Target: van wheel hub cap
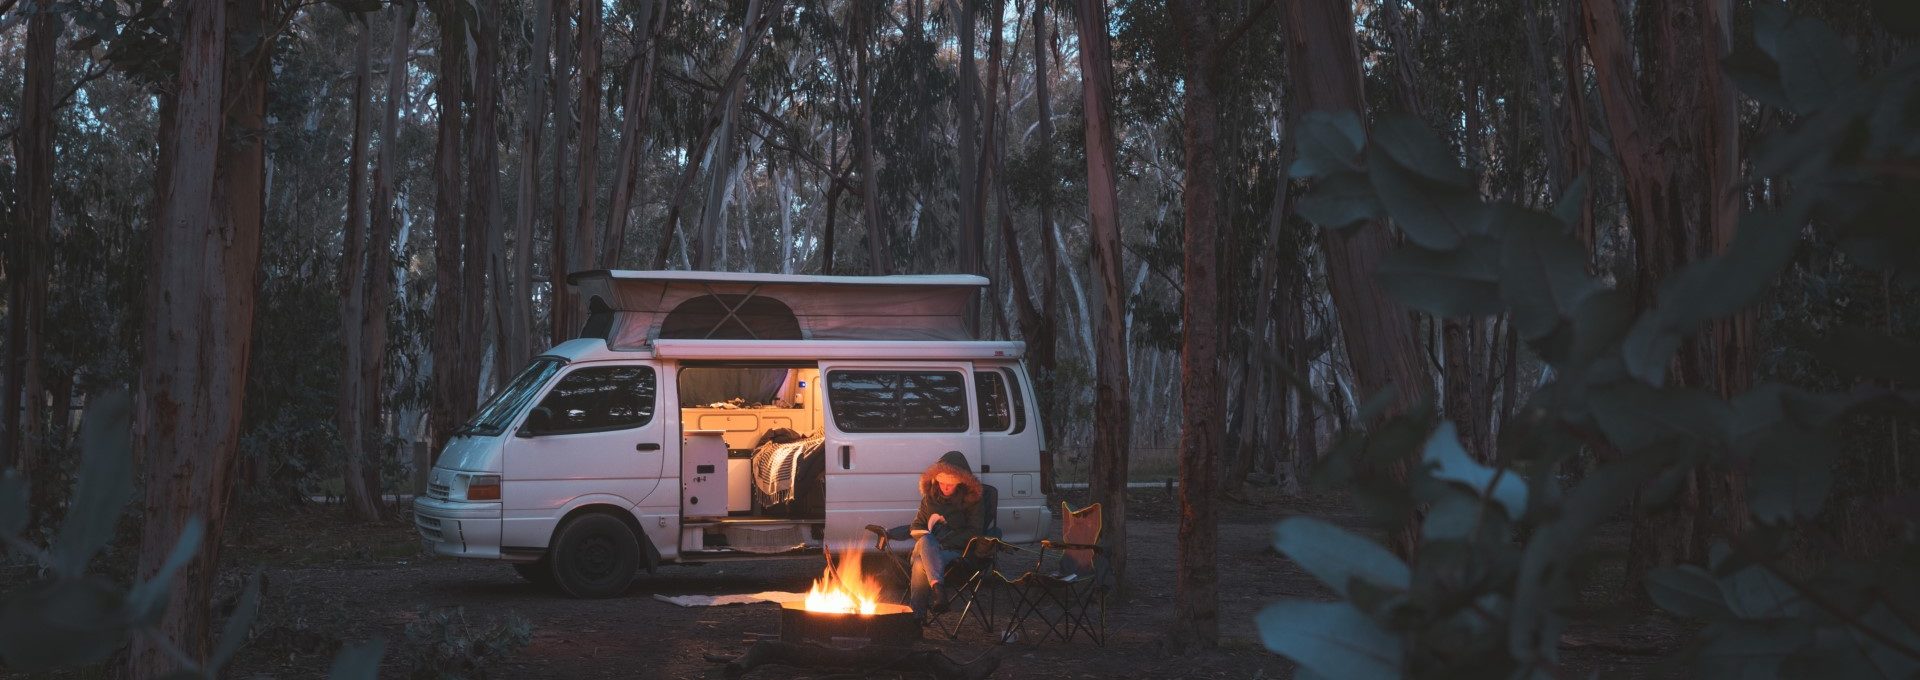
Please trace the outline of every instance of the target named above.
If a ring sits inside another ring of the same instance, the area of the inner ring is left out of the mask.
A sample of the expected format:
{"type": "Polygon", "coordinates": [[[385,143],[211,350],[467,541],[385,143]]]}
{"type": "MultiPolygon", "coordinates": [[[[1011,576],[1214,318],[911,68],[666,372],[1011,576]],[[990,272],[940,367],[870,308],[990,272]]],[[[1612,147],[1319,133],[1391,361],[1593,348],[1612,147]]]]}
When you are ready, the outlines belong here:
{"type": "Polygon", "coordinates": [[[603,578],[611,574],[617,561],[613,541],[607,536],[592,536],[583,542],[578,551],[578,562],[582,575],[594,579],[603,578]]]}

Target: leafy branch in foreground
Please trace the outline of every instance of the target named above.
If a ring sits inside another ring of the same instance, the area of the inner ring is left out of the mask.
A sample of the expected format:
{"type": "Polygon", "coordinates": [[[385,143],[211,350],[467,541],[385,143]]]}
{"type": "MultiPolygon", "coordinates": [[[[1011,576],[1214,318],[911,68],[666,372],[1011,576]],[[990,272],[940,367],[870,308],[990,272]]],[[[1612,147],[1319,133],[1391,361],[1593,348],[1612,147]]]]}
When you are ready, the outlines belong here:
{"type": "MultiPolygon", "coordinates": [[[[126,588],[86,571],[93,558],[111,541],[123,508],[133,493],[133,467],[130,458],[129,432],[131,399],[123,390],[94,399],[86,411],[80,435],[82,465],[64,524],[46,549],[20,537],[29,522],[28,481],[10,472],[0,478],[0,539],[10,551],[32,556],[48,576],[0,596],[0,669],[29,673],[101,663],[140,634],[160,642],[184,669],[173,676],[180,678],[214,678],[242,646],[258,610],[261,595],[259,577],[249,578],[209,659],[201,661],[172,645],[156,629],[174,575],[191,560],[204,537],[204,524],[197,519],[189,521],[161,568],[151,577],[126,588]]],[[[330,679],[375,678],[383,644],[377,641],[345,647],[335,659],[330,679]]]]}
{"type": "Polygon", "coordinates": [[[1817,340],[1843,370],[1893,385],[1830,395],[1769,383],[1729,398],[1668,383],[1667,369],[1684,341],[1707,323],[1747,308],[1780,277],[1809,229],[1833,240],[1860,265],[1885,271],[1903,288],[1920,283],[1920,240],[1907,219],[1920,186],[1920,122],[1914,118],[1920,62],[1910,53],[1870,79],[1831,66],[1856,62],[1826,26],[1763,1],[1753,30],[1762,53],[1729,62],[1733,78],[1748,92],[1797,116],[1796,123],[1761,142],[1752,170],[1785,186],[1780,207],[1746,215],[1727,251],[1684,267],[1662,283],[1652,309],[1636,310],[1629,295],[1587,274],[1585,251],[1570,233],[1571,216],[1482,200],[1444,142],[1413,119],[1387,117],[1368,130],[1355,115],[1311,113],[1302,118],[1294,176],[1313,180],[1299,211],[1327,229],[1390,216],[1408,243],[1384,259],[1376,273],[1398,301],[1444,318],[1508,313],[1521,338],[1549,366],[1551,379],[1505,429],[1494,465],[1474,461],[1428,406],[1346,435],[1323,463],[1322,479],[1351,487],[1360,503],[1388,519],[1423,510],[1418,558],[1411,566],[1371,540],[1314,519],[1293,517],[1276,526],[1276,547],[1341,596],[1338,602],[1281,602],[1262,612],[1257,622],[1266,647],[1297,661],[1306,677],[1547,677],[1555,674],[1566,613],[1595,558],[1586,552],[1595,528],[1631,503],[1640,511],[1663,506],[1701,464],[1726,472],[1743,487],[1751,527],[1713,549],[1711,563],[1657,569],[1643,576],[1652,602],[1673,614],[1707,622],[1687,652],[1703,677],[1787,676],[1912,677],[1920,668],[1920,553],[1912,534],[1874,560],[1829,560],[1811,569],[1787,559],[1793,542],[1828,499],[1840,418],[1871,407],[1913,414],[1920,399],[1906,342],[1855,329],[1817,340]],[[1561,490],[1559,467],[1584,448],[1602,453],[1600,466],[1570,489],[1561,490]],[[1378,474],[1399,464],[1409,471],[1403,480],[1378,474]]]}

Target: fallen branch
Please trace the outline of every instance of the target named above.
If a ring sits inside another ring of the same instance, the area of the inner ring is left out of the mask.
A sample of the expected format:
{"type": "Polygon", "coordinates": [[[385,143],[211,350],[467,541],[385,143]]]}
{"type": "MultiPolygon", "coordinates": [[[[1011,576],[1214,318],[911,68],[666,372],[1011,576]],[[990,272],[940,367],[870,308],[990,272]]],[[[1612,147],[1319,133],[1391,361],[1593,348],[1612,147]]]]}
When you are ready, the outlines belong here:
{"type": "Polygon", "coordinates": [[[780,665],[804,668],[847,668],[865,671],[882,670],[925,673],[939,680],[980,680],[992,676],[1000,660],[990,654],[969,663],[960,663],[935,650],[894,647],[865,647],[854,649],[841,649],[771,640],[762,640],[749,647],[746,652],[735,658],[707,654],[705,659],[710,662],[727,664],[724,675],[728,678],[738,678],[758,667],[766,665],[780,665]]]}

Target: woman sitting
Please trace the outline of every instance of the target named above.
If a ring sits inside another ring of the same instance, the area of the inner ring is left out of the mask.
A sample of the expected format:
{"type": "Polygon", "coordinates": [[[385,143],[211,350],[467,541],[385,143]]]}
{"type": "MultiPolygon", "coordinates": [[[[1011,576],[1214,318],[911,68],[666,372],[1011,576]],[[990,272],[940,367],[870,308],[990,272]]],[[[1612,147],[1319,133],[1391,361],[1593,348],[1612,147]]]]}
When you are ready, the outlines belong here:
{"type": "Polygon", "coordinates": [[[961,555],[972,538],[981,535],[985,523],[981,508],[982,486],[963,454],[955,451],[946,454],[923,473],[919,483],[921,497],[918,511],[909,528],[916,541],[913,553],[909,603],[918,618],[924,619],[931,603],[936,601],[946,564],[961,555]]]}

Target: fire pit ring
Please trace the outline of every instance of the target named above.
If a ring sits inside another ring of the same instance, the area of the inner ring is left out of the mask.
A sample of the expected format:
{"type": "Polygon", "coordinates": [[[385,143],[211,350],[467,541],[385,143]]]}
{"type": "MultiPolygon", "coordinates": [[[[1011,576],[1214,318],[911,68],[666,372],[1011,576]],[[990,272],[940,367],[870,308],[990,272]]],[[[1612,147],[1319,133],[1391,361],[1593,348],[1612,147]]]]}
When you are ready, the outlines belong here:
{"type": "Polygon", "coordinates": [[[904,605],[885,603],[878,604],[875,614],[867,615],[853,613],[806,610],[802,602],[788,602],[781,605],[780,640],[792,643],[811,643],[834,647],[857,647],[873,645],[909,645],[921,638],[921,630],[910,608],[904,605]]]}

